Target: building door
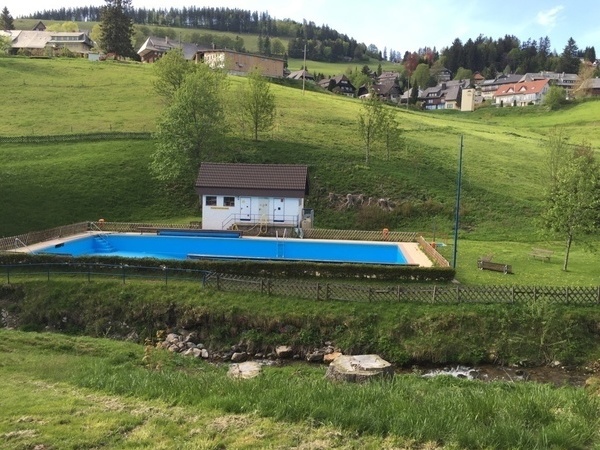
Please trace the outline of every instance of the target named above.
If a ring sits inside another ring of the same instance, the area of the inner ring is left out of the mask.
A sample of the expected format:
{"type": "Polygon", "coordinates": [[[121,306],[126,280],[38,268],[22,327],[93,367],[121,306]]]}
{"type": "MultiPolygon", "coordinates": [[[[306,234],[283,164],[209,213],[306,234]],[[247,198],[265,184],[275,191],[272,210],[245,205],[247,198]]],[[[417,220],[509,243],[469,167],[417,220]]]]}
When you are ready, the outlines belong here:
{"type": "Polygon", "coordinates": [[[283,198],[275,198],[274,200],[273,213],[273,221],[276,222],[284,222],[285,220],[285,199],[283,198]]]}
{"type": "Polygon", "coordinates": [[[251,197],[240,197],[240,220],[245,221],[250,221],[251,219],[251,197]]]}
{"type": "Polygon", "coordinates": [[[258,201],[258,219],[260,223],[268,223],[269,221],[269,198],[259,198],[258,201]]]}

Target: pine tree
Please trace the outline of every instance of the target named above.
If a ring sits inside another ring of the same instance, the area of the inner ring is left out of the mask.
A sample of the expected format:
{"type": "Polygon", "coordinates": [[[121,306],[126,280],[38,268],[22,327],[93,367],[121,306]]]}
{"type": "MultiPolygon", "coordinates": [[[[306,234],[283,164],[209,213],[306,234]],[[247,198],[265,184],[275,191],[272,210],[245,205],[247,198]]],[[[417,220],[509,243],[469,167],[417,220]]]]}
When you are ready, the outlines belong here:
{"type": "Polygon", "coordinates": [[[137,58],[137,56],[132,45],[132,38],[134,31],[132,19],[127,14],[132,9],[131,0],[105,0],[106,4],[101,11],[101,31],[100,46],[108,53],[113,53],[117,56],[137,58]]]}
{"type": "Polygon", "coordinates": [[[14,30],[14,24],[13,19],[9,12],[8,8],[5,6],[2,11],[0,15],[0,22],[1,26],[0,29],[5,30],[14,30]]]}

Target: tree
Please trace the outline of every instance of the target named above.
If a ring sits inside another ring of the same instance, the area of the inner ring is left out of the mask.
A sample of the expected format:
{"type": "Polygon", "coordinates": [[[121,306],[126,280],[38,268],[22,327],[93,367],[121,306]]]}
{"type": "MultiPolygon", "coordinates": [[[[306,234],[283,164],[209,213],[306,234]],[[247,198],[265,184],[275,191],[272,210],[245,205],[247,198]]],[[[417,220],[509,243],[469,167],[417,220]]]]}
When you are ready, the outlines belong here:
{"type": "Polygon", "coordinates": [[[544,98],[543,103],[548,109],[552,110],[556,110],[560,108],[566,101],[566,93],[565,89],[557,86],[551,86],[544,98]]]}
{"type": "Polygon", "coordinates": [[[573,241],[577,237],[595,232],[600,228],[600,168],[596,162],[592,148],[589,144],[583,143],[573,149],[568,145],[565,139],[553,137],[548,142],[549,153],[554,160],[551,164],[554,168],[544,200],[544,210],[541,217],[542,227],[547,231],[562,236],[565,240],[565,255],[562,269],[567,272],[570,252],[573,241]]]}
{"type": "Polygon", "coordinates": [[[200,162],[211,158],[216,152],[226,130],[225,107],[226,75],[219,71],[214,71],[204,64],[199,64],[197,70],[187,74],[181,85],[174,93],[171,102],[160,117],[155,135],[156,148],[151,158],[150,170],[156,179],[170,186],[188,186],[194,182],[200,162]]]}
{"type": "Polygon", "coordinates": [[[573,95],[577,98],[582,98],[590,95],[588,88],[590,85],[591,81],[595,76],[596,69],[591,63],[587,63],[582,64],[578,75],[578,79],[573,87],[573,95]]]}
{"type": "Polygon", "coordinates": [[[249,123],[252,129],[254,140],[258,141],[258,133],[270,130],[274,126],[276,112],[275,95],[271,92],[269,82],[261,75],[259,71],[254,70],[247,77],[248,85],[242,86],[240,96],[240,111],[242,118],[245,122],[249,123]]]}
{"type": "Polygon", "coordinates": [[[557,71],[561,72],[577,74],[579,72],[580,60],[578,54],[578,47],[575,41],[571,36],[568,41],[560,57],[557,71]]]}
{"type": "Polygon", "coordinates": [[[118,56],[136,58],[137,56],[132,45],[132,41],[134,30],[132,19],[127,14],[132,9],[131,0],[105,0],[106,5],[101,8],[101,29],[100,46],[108,53],[113,53],[118,56]]]}
{"type": "Polygon", "coordinates": [[[395,112],[390,109],[384,109],[382,116],[382,136],[386,152],[386,158],[389,162],[391,154],[391,151],[399,148],[403,145],[403,140],[401,134],[401,129],[399,128],[399,124],[396,118],[395,112]]]}
{"type": "Polygon", "coordinates": [[[5,6],[0,14],[0,29],[3,30],[14,30],[14,22],[12,17],[7,7],[5,6]]]}
{"type": "Polygon", "coordinates": [[[9,37],[5,36],[0,36],[0,56],[3,56],[8,54],[11,48],[11,40],[9,37]]]}
{"type": "Polygon", "coordinates": [[[193,72],[199,65],[186,60],[181,49],[177,48],[173,48],[164,54],[164,56],[155,63],[153,68],[156,79],[152,82],[156,92],[170,102],[176,91],[180,88],[188,74],[193,72]]]}
{"type": "Polygon", "coordinates": [[[369,96],[363,100],[361,111],[358,118],[359,132],[365,147],[365,164],[368,165],[369,163],[371,147],[380,134],[384,123],[384,111],[383,104],[372,90],[369,96]]]}
{"type": "Polygon", "coordinates": [[[429,65],[424,63],[420,63],[416,68],[413,74],[412,79],[412,85],[416,86],[422,89],[429,87],[431,78],[430,73],[429,65]]]}
{"type": "Polygon", "coordinates": [[[457,80],[470,80],[473,78],[473,74],[472,70],[463,68],[464,67],[460,67],[457,71],[455,76],[454,79],[457,80]]]}

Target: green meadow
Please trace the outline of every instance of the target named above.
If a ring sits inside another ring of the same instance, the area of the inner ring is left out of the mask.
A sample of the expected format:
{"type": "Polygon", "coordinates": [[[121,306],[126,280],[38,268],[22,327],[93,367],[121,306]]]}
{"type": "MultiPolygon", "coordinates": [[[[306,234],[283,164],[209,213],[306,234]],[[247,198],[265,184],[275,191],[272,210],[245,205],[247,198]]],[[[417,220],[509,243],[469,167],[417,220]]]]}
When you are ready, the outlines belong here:
{"type": "MultiPolygon", "coordinates": [[[[273,448],[324,449],[433,449],[598,448],[599,402],[593,390],[548,384],[470,381],[444,377],[428,381],[414,374],[360,386],[328,383],[320,366],[267,367],[258,379],[238,383],[226,377],[226,367],[190,360],[132,343],[103,339],[125,322],[149,339],[170,326],[169,311],[176,311],[176,328],[197,322],[217,349],[240,342],[271,346],[283,343],[314,347],[331,338],[348,352],[376,352],[397,362],[469,363],[492,362],[500,354],[504,363],[534,364],[557,360],[575,366],[598,360],[596,310],[548,305],[409,305],[325,303],[263,297],[257,294],[223,294],[180,283],[162,287],[148,282],[128,283],[60,281],[25,281],[13,287],[0,286],[3,328],[12,314],[20,318],[22,331],[0,329],[0,448],[233,449],[273,448]]],[[[368,167],[357,129],[360,101],[280,81],[271,85],[277,101],[276,127],[253,143],[250,131],[233,122],[216,160],[232,162],[308,164],[311,181],[307,206],[315,209],[316,227],[416,231],[445,244],[440,251],[451,260],[459,147],[463,141],[463,175],[457,254],[457,281],[474,285],[524,285],[597,286],[597,255],[590,250],[596,238],[576,240],[567,272],[562,271],[563,241],[542,235],[536,225],[547,175],[544,139],[559,126],[575,145],[584,139],[597,149],[600,101],[583,102],[552,113],[541,108],[509,109],[480,108],[475,113],[429,112],[390,107],[402,128],[403,144],[388,154],[381,146],[374,149],[368,167]],[[392,200],[395,209],[349,208],[329,200],[331,193],[341,198],[349,194],[392,200]],[[514,276],[476,270],[476,258],[487,254],[513,266],[514,276]],[[550,262],[532,260],[527,254],[533,246],[555,250],[550,262]]],[[[152,139],[91,141],[83,136],[77,142],[0,143],[0,238],[85,220],[185,222],[198,219],[199,211],[193,188],[184,193],[165,190],[151,178],[148,167],[153,147],[152,139]]],[[[153,132],[163,106],[152,90],[153,66],[130,63],[0,58],[1,97],[5,113],[0,123],[0,136],[84,135],[90,132],[153,132]]],[[[234,107],[236,91],[247,80],[233,77],[230,86],[234,107]]]]}
{"type": "MultiPolygon", "coordinates": [[[[563,245],[560,239],[543,235],[536,224],[547,175],[545,138],[559,126],[575,145],[585,140],[597,149],[600,139],[595,129],[600,106],[598,101],[583,102],[552,113],[542,108],[480,108],[475,113],[427,112],[391,107],[402,130],[403,143],[388,154],[382,146],[375,147],[368,167],[356,120],[361,108],[359,100],[333,95],[313,87],[303,91],[301,84],[282,83],[271,85],[277,100],[277,125],[258,142],[252,141],[250,131],[233,122],[228,137],[223,141],[218,160],[259,163],[296,163],[309,165],[311,192],[306,205],[315,209],[315,226],[327,228],[389,229],[420,232],[448,245],[440,250],[452,259],[459,147],[463,141],[463,169],[457,255],[458,279],[464,283],[590,285],[598,284],[589,238],[576,240],[571,256],[569,273],[561,271],[563,245]],[[342,198],[348,194],[390,199],[396,207],[390,212],[374,208],[344,208],[341,201],[329,202],[330,192],[342,198]],[[495,260],[512,264],[516,275],[505,278],[496,273],[483,273],[475,269],[476,258],[485,254],[495,254],[495,260]],[[533,246],[552,249],[556,254],[549,263],[531,260],[527,254],[533,246]]],[[[0,168],[3,211],[11,212],[0,217],[0,237],[86,220],[183,222],[196,219],[199,212],[193,190],[176,196],[164,190],[150,176],[147,165],[154,146],[151,140],[111,140],[96,142],[83,140],[78,142],[39,144],[0,144],[4,162],[0,168]]],[[[163,106],[152,90],[153,66],[118,62],[94,63],[81,60],[34,60],[19,58],[0,58],[4,100],[11,112],[0,123],[1,136],[31,136],[110,132],[152,132],[163,106]]],[[[236,91],[245,79],[230,76],[233,108],[236,91]]]]}

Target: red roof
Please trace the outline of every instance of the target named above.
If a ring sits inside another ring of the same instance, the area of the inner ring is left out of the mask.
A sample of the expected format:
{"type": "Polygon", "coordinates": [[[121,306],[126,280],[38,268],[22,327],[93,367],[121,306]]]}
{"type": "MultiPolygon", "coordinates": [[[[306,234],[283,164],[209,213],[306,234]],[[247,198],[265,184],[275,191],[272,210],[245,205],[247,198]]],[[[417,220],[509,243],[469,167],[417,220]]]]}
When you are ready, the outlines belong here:
{"type": "Polygon", "coordinates": [[[506,84],[500,86],[495,93],[495,97],[512,95],[519,94],[533,94],[540,93],[548,83],[549,81],[547,78],[542,80],[506,84]]]}

